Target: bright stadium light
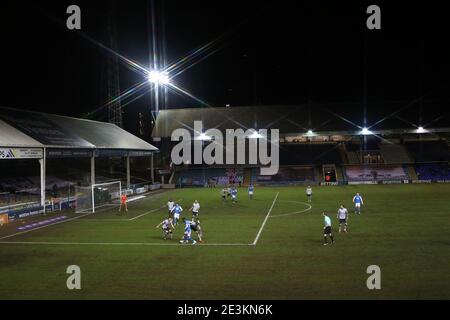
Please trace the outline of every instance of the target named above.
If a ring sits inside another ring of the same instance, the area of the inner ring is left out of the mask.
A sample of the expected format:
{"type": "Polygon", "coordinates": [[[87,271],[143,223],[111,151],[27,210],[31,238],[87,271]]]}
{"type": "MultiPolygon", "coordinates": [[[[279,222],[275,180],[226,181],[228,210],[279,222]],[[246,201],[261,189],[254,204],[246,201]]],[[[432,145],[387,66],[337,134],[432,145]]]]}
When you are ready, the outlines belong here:
{"type": "Polygon", "coordinates": [[[254,131],[249,137],[249,138],[256,139],[263,138],[263,135],[262,135],[256,131],[254,131]]]}
{"type": "Polygon", "coordinates": [[[211,140],[212,138],[204,133],[201,133],[197,138],[198,140],[207,141],[211,140]]]}
{"type": "Polygon", "coordinates": [[[156,71],[158,70],[153,70],[149,72],[148,77],[148,81],[155,84],[169,84],[170,80],[168,75],[166,72],[156,71]]]}
{"type": "Polygon", "coordinates": [[[424,133],[429,132],[421,126],[419,126],[416,131],[416,133],[424,133]]]}
{"type": "Polygon", "coordinates": [[[361,134],[364,135],[369,135],[373,133],[366,127],[365,127],[361,130],[361,134]]]}
{"type": "Polygon", "coordinates": [[[311,136],[315,134],[313,132],[310,128],[307,132],[307,135],[311,136]]]}

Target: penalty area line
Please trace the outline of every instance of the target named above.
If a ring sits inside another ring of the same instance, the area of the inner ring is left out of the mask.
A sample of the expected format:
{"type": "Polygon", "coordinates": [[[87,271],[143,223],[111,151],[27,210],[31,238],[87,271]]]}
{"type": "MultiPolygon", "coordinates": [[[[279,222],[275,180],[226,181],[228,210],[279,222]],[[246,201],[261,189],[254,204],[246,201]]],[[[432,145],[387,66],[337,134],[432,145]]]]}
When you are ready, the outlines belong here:
{"type": "MultiPolygon", "coordinates": [[[[13,244],[20,245],[59,245],[63,246],[63,245],[96,246],[193,246],[188,244],[172,243],[128,243],[110,242],[112,243],[104,242],[40,242],[12,241],[0,241],[0,245],[4,244],[15,245],[13,244]]],[[[251,246],[254,244],[236,243],[202,243],[194,246],[251,246]]]]}
{"type": "MultiPolygon", "coordinates": [[[[153,209],[137,216],[129,219],[126,221],[132,221],[149,214],[153,212],[155,212],[164,208],[165,206],[166,208],[166,205],[162,205],[161,207],[153,209]]],[[[182,200],[183,199],[179,199],[175,202],[181,202],[182,200]]]]}
{"type": "Polygon", "coordinates": [[[278,191],[272,203],[271,207],[270,207],[266,216],[258,232],[252,245],[256,245],[261,235],[265,225],[271,213],[279,195],[279,193],[278,191]]]}

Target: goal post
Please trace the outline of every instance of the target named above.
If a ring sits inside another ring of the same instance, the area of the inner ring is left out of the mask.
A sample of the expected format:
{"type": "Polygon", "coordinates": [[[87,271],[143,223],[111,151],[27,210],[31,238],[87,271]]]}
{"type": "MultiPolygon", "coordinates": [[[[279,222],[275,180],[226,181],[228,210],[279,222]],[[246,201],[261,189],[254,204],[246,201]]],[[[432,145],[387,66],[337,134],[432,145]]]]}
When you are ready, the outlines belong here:
{"type": "Polygon", "coordinates": [[[90,212],[95,213],[97,209],[98,209],[110,206],[116,206],[120,204],[120,199],[122,192],[122,186],[121,181],[113,181],[111,182],[94,184],[90,186],[76,186],[75,190],[76,192],[76,213],[88,213],[90,212]]]}

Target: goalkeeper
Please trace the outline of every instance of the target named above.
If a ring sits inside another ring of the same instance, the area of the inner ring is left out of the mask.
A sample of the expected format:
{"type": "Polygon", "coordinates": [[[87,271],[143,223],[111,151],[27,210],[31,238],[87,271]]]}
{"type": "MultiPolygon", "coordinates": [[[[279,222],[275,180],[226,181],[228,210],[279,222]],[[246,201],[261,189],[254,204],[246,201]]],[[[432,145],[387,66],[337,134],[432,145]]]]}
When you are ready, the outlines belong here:
{"type": "Polygon", "coordinates": [[[119,212],[122,212],[122,208],[124,207],[126,212],[128,212],[127,204],[128,200],[128,198],[126,194],[122,194],[120,198],[120,203],[119,212]]]}

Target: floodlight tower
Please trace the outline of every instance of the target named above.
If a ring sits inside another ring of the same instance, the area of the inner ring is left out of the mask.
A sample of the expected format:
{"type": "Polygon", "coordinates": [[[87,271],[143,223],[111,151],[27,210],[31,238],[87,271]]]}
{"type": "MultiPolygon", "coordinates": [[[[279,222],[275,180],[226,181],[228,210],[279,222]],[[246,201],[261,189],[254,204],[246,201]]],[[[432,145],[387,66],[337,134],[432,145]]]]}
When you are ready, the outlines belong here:
{"type": "MultiPolygon", "coordinates": [[[[114,55],[106,56],[106,60],[104,64],[101,78],[102,82],[102,97],[103,101],[112,102],[107,106],[108,118],[108,122],[113,123],[120,127],[123,127],[121,99],[114,100],[120,95],[119,64],[118,57],[114,55]]],[[[117,53],[117,43],[116,38],[117,34],[116,23],[116,0],[107,2],[105,17],[105,29],[104,37],[105,45],[117,53]]]]}
{"type": "Polygon", "coordinates": [[[167,105],[168,90],[167,85],[169,82],[169,77],[164,71],[167,64],[166,56],[165,33],[165,12],[164,1],[158,2],[154,0],[148,0],[148,25],[150,61],[149,62],[149,71],[148,79],[154,89],[150,91],[151,103],[151,112],[153,121],[155,121],[160,109],[165,109],[167,105]]]}

